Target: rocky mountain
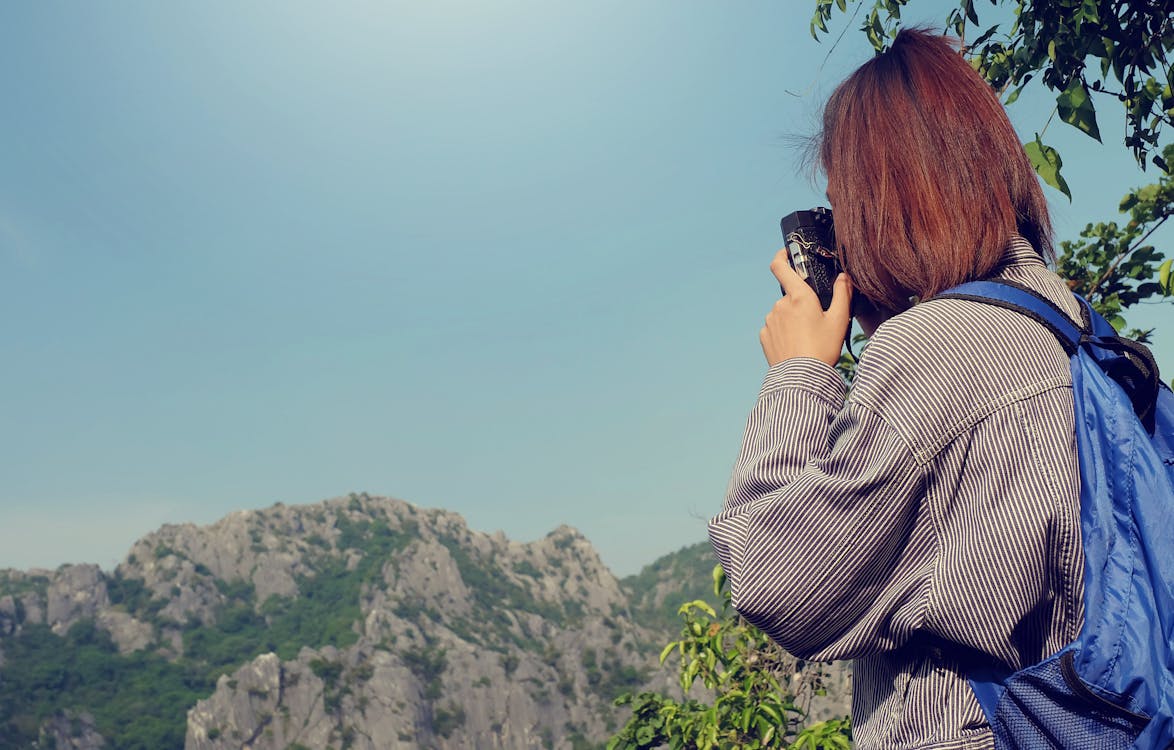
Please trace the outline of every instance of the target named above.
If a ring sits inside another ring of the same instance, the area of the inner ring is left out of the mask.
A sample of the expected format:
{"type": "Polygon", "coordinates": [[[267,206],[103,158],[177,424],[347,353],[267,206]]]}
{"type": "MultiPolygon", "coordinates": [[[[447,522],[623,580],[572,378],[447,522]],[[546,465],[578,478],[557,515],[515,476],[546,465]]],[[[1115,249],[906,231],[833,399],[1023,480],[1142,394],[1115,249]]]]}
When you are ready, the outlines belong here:
{"type": "Polygon", "coordinates": [[[712,573],[717,561],[709,542],[702,542],[681,549],[657,559],[636,574],[622,579],[621,584],[628,594],[632,615],[643,625],[670,634],[680,629],[681,620],[677,612],[682,603],[700,598],[720,611],[721,601],[713,592],[712,573]]]}
{"type": "Polygon", "coordinates": [[[698,547],[679,552],[680,559],[619,582],[602,563],[589,541],[567,526],[529,544],[471,530],[459,515],[360,493],[319,503],[234,513],[211,526],[169,525],[141,539],[111,573],[92,565],[65,565],[55,571],[0,571],[0,748],[229,748],[316,750],[323,748],[597,748],[626,717],[610,700],[626,690],[672,691],[676,675],[656,664],[656,654],[676,629],[662,614],[676,601],[704,595],[713,561],[698,547]],[[705,566],[696,594],[681,590],[678,575],[705,566]]]}

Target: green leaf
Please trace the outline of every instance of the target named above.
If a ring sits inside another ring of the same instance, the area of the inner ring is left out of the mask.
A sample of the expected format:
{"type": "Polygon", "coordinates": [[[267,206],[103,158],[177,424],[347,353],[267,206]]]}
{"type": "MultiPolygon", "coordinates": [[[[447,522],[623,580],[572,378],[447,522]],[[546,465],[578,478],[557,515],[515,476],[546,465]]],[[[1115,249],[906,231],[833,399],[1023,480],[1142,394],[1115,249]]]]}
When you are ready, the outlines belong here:
{"type": "Polygon", "coordinates": [[[720,596],[727,579],[725,572],[722,566],[718,565],[713,568],[712,575],[714,591],[715,596],[720,596]]]}
{"type": "Polygon", "coordinates": [[[976,39],[967,46],[972,49],[977,47],[990,39],[999,28],[999,24],[995,24],[987,29],[976,39]]]}
{"type": "Polygon", "coordinates": [[[678,609],[678,615],[683,615],[687,613],[692,609],[700,609],[712,617],[716,618],[716,611],[706,602],[700,599],[691,601],[681,605],[678,609]]]}
{"type": "Polygon", "coordinates": [[[760,712],[768,717],[773,722],[777,725],[784,725],[784,720],[782,714],[776,709],[768,704],[764,704],[759,707],[760,712]]]}
{"type": "Polygon", "coordinates": [[[812,21],[813,26],[818,28],[821,31],[827,33],[827,28],[825,23],[824,14],[821,12],[817,12],[812,21]]]}
{"type": "Polygon", "coordinates": [[[1062,165],[1062,161],[1058,152],[1053,148],[1042,143],[1037,133],[1034,140],[1023,145],[1034,169],[1047,184],[1061,191],[1071,200],[1072,196],[1069,187],[1060,172],[1062,165]]]}
{"type": "Polygon", "coordinates": [[[686,692],[696,679],[701,666],[700,661],[691,661],[682,676],[681,684],[686,692]]]}
{"type": "Polygon", "coordinates": [[[877,53],[884,51],[884,30],[876,8],[874,7],[869,17],[863,24],[862,29],[877,53]]]}
{"type": "Polygon", "coordinates": [[[668,656],[678,645],[675,641],[667,645],[662,651],[659,657],[659,663],[662,664],[664,663],[668,656]]]}
{"type": "Polygon", "coordinates": [[[1096,0],[1083,0],[1081,9],[1077,12],[1076,16],[1079,20],[1088,21],[1095,23],[1099,23],[1100,19],[1096,0]]]}
{"type": "Polygon", "coordinates": [[[1077,78],[1057,97],[1057,111],[1063,121],[1079,129],[1099,141],[1101,140],[1094,107],[1085,84],[1081,79],[1077,78]]]}
{"type": "Polygon", "coordinates": [[[953,28],[955,34],[961,38],[964,34],[965,28],[964,16],[957,10],[952,10],[947,18],[946,25],[947,28],[953,28]]]}
{"type": "Polygon", "coordinates": [[[1174,264],[1174,259],[1168,259],[1159,266],[1158,273],[1159,283],[1163,296],[1169,296],[1174,295],[1174,277],[1172,277],[1172,264],[1174,264]]]}

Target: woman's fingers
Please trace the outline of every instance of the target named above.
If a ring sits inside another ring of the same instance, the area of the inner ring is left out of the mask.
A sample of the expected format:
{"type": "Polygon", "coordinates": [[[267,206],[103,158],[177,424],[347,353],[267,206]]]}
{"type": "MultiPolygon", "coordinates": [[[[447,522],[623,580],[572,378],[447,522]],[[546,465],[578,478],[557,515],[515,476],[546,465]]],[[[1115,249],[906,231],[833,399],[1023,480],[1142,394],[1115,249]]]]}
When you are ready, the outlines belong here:
{"type": "Polygon", "coordinates": [[[760,339],[765,357],[770,365],[794,357],[813,357],[834,366],[838,360],[850,318],[852,289],[850,280],[846,274],[840,274],[835,281],[832,300],[828,310],[823,310],[815,293],[790,267],[778,268],[777,263],[772,263],[772,270],[788,294],[778,300],[766,317],[764,326],[760,331],[760,339]]]}
{"type": "Polygon", "coordinates": [[[798,297],[809,295],[814,296],[814,291],[807,283],[790,265],[788,249],[784,248],[778,252],[772,261],[770,267],[773,274],[779,282],[785,294],[798,297]]]}
{"type": "Polygon", "coordinates": [[[845,333],[851,317],[851,301],[853,293],[850,277],[845,273],[840,273],[834,282],[832,299],[825,315],[830,326],[834,329],[844,328],[845,333]]]}

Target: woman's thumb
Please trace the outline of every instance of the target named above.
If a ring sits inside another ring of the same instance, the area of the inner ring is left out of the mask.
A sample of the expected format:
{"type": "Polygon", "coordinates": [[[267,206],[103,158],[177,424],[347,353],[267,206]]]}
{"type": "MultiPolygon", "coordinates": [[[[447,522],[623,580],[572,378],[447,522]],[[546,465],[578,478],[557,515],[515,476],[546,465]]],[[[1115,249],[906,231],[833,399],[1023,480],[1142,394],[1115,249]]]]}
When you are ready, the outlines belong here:
{"type": "Polygon", "coordinates": [[[825,314],[839,326],[847,327],[851,316],[851,300],[853,292],[851,281],[847,273],[840,273],[834,282],[832,299],[825,314]]]}

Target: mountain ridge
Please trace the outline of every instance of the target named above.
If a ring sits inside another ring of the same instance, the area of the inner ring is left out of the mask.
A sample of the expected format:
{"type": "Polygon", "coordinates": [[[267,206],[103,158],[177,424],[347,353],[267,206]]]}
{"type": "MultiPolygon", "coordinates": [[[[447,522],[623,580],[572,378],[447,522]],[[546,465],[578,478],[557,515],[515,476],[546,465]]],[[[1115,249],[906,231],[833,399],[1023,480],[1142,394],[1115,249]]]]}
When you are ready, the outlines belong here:
{"type": "MultiPolygon", "coordinates": [[[[10,665],[29,663],[33,651],[68,651],[84,659],[145,664],[192,688],[175,699],[179,704],[201,692],[180,724],[174,715],[151,732],[135,732],[134,721],[81,705],[32,708],[5,690],[2,745],[35,747],[71,726],[79,738],[109,735],[120,746],[211,748],[249,745],[253,747],[508,747],[589,746],[619,721],[609,693],[644,686],[649,673],[642,651],[659,636],[631,619],[624,590],[581,532],[563,524],[532,543],[472,530],[458,513],[415,506],[402,500],[356,493],[312,504],[233,512],[210,525],[167,524],[135,541],[125,558],[108,573],[95,565],[63,565],[56,570],[0,571],[0,652],[10,665]]],[[[47,692],[0,664],[2,686],[47,692]]],[[[81,678],[63,700],[94,701],[98,689],[81,678]]]]}
{"type": "Polygon", "coordinates": [[[0,570],[0,745],[5,747],[252,748],[597,748],[625,717],[610,701],[624,690],[680,691],[670,669],[657,667],[654,655],[677,631],[672,602],[704,597],[713,563],[705,543],[684,548],[621,580],[609,570],[585,536],[565,523],[533,542],[512,541],[503,533],[474,531],[457,512],[419,507],[401,500],[355,493],[310,504],[232,512],[210,525],[167,524],[135,541],[124,559],[108,572],[89,564],[66,564],[55,570],[0,570]]]}

